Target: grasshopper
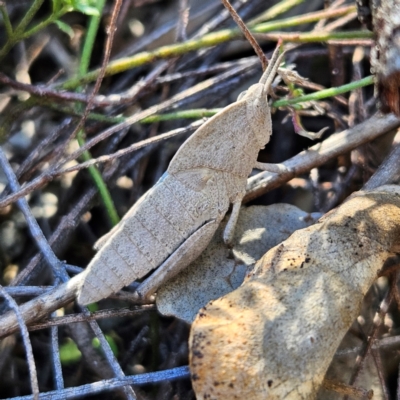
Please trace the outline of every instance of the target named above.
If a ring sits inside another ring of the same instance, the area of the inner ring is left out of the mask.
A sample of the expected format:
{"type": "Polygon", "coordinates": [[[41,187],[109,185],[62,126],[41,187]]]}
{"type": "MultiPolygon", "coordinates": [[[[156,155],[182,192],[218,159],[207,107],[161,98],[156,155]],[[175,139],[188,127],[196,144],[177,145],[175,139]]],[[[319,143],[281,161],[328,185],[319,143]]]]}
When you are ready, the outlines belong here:
{"type": "Polygon", "coordinates": [[[232,240],[248,176],[254,168],[276,172],[281,171],[280,166],[256,162],[258,153],[269,141],[272,131],[271,117],[268,102],[268,93],[282,58],[278,46],[259,82],[240,94],[236,102],[228,106],[207,121],[182,145],[171,161],[167,170],[154,187],[147,192],[128,212],[117,226],[98,242],[99,250],[84,272],[78,292],[78,303],[85,305],[97,301],[118,291],[123,287],[155,270],[137,289],[138,294],[144,298],[154,293],[161,284],[175,275],[198,257],[207,246],[232,203],[232,212],[223,234],[224,241],[229,244],[232,240]]]}

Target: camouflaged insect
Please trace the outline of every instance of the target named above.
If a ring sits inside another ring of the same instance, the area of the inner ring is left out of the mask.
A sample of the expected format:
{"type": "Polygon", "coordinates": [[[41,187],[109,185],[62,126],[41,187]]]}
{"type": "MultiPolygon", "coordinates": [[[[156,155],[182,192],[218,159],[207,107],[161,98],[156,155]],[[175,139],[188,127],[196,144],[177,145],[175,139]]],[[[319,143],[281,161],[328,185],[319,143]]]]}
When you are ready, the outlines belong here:
{"type": "Polygon", "coordinates": [[[236,101],[211,118],[194,133],[180,148],[172,160],[167,171],[152,189],[147,192],[128,212],[117,226],[98,242],[99,250],[83,274],[78,293],[78,303],[83,304],[93,303],[118,291],[123,287],[155,270],[138,288],[138,295],[146,297],[154,293],[161,284],[175,275],[199,256],[208,244],[232,203],[232,213],[224,232],[224,240],[228,244],[232,239],[242,199],[245,193],[247,179],[253,168],[263,169],[276,172],[280,169],[276,165],[257,163],[258,152],[268,143],[272,132],[271,118],[268,102],[268,92],[282,58],[277,48],[259,82],[240,95],[236,101]]]}

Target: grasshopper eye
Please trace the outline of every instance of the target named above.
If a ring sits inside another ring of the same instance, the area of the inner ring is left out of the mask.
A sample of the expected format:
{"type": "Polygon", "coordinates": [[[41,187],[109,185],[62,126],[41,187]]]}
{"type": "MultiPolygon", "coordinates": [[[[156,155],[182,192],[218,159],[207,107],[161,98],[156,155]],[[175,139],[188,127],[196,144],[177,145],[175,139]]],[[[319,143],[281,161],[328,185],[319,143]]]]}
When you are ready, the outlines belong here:
{"type": "Polygon", "coordinates": [[[247,90],[246,90],[242,92],[241,92],[238,97],[237,100],[238,101],[242,99],[247,93],[247,90]]]}

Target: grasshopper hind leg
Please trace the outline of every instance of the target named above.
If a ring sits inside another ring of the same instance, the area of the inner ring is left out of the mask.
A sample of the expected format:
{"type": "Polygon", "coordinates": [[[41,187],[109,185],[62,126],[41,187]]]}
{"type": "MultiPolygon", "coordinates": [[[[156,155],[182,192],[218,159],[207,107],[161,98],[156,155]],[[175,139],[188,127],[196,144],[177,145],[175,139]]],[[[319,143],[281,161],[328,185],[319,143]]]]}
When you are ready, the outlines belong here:
{"type": "Polygon", "coordinates": [[[145,298],[151,295],[165,282],[177,274],[198,257],[199,257],[210,241],[219,225],[219,222],[212,220],[203,225],[184,241],[180,247],[166,259],[154,273],[143,282],[140,285],[137,292],[141,298],[145,298]]]}

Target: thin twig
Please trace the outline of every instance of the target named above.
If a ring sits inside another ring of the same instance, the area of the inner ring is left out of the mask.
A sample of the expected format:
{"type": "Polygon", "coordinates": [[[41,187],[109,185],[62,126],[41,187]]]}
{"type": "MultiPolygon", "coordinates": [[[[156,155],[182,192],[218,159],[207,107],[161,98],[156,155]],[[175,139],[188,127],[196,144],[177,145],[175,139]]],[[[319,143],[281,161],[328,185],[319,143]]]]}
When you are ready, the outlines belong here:
{"type": "Polygon", "coordinates": [[[354,399],[364,400],[373,398],[373,390],[367,390],[360,388],[348,385],[338,382],[326,379],[323,382],[323,387],[327,390],[333,391],[342,395],[350,395],[354,399]]]}
{"type": "MultiPolygon", "coordinates": [[[[326,10],[333,10],[337,9],[343,5],[344,2],[345,4],[345,0],[330,0],[324,3],[325,9],[326,10]]],[[[322,30],[326,24],[328,20],[327,18],[321,18],[321,20],[314,26],[314,30],[322,30]]]]}
{"type": "Polygon", "coordinates": [[[169,132],[152,137],[143,140],[133,144],[114,153],[98,157],[93,159],[64,169],[59,171],[57,175],[79,170],[84,169],[91,165],[105,162],[109,162],[113,160],[121,157],[147,146],[156,144],[166,139],[174,137],[178,135],[184,134],[192,132],[203,124],[205,122],[202,120],[198,120],[187,126],[183,128],[178,128],[169,132]]]}
{"type": "MultiPolygon", "coordinates": [[[[388,337],[385,337],[381,339],[375,341],[372,346],[372,349],[380,349],[384,347],[392,346],[398,347],[400,343],[400,336],[392,336],[388,337]]],[[[361,345],[356,347],[350,348],[342,350],[340,350],[335,353],[335,357],[348,356],[349,354],[360,353],[362,349],[361,345]]]]}
{"type": "MultiPolygon", "coordinates": [[[[216,13],[214,18],[202,25],[194,35],[189,39],[198,39],[207,34],[214,31],[230,18],[230,12],[226,9],[222,9],[221,12],[216,13]]],[[[247,2],[247,0],[237,0],[234,4],[235,11],[241,9],[247,2]]]]}
{"type": "Polygon", "coordinates": [[[5,291],[2,285],[0,285],[0,295],[5,298],[9,306],[14,312],[19,325],[20,329],[26,352],[32,392],[33,396],[29,396],[35,400],[39,400],[39,388],[38,383],[37,372],[33,354],[32,346],[29,338],[29,334],[23,317],[17,304],[13,298],[5,291]]]}
{"type": "Polygon", "coordinates": [[[343,26],[357,18],[357,14],[358,13],[354,12],[337,19],[331,23],[326,25],[325,26],[324,30],[328,30],[331,31],[343,26]]]}
{"type": "MultiPolygon", "coordinates": [[[[126,378],[124,373],[110,346],[98,324],[96,320],[89,320],[89,324],[94,333],[99,340],[102,349],[106,358],[116,377],[122,380],[126,378]]],[[[127,384],[123,388],[128,399],[136,400],[136,395],[132,387],[127,384]]],[[[84,313],[89,317],[90,313],[87,307],[81,307],[84,313]]]]}
{"type": "MultiPolygon", "coordinates": [[[[51,342],[52,362],[54,378],[55,386],[57,390],[62,390],[64,387],[64,381],[62,372],[62,368],[59,350],[58,331],[58,326],[51,326],[51,342]]],[[[51,315],[55,316],[55,312],[51,315]]]]}
{"type": "MultiPolygon", "coordinates": [[[[43,234],[35,219],[32,215],[26,200],[24,199],[19,199],[17,203],[20,207],[26,219],[31,230],[32,235],[53,269],[56,276],[63,282],[68,282],[68,276],[62,264],[55,255],[43,234]]],[[[95,321],[91,321],[90,324],[96,335],[100,339],[101,346],[110,365],[117,377],[122,378],[125,376],[115,358],[109,345],[100,329],[95,321]]],[[[19,185],[8,161],[2,149],[0,147],[0,163],[9,181],[12,190],[19,190],[19,185]]],[[[127,393],[128,397],[133,399],[136,398],[131,388],[127,388],[128,392],[127,393]]],[[[67,285],[71,286],[71,280],[67,285]]],[[[75,291],[70,292],[74,296],[75,291]]],[[[84,312],[88,312],[86,308],[84,312]]],[[[64,285],[59,286],[63,287],[64,285]]]]}
{"type": "MultiPolygon", "coordinates": [[[[202,49],[220,44],[241,37],[241,31],[237,29],[217,31],[203,36],[197,39],[191,39],[185,42],[161,47],[153,51],[138,53],[131,57],[124,58],[110,62],[106,71],[106,76],[113,75],[145,64],[161,58],[169,58],[178,56],[186,53],[190,51],[202,49]]],[[[336,10],[320,11],[314,12],[294,17],[263,23],[252,27],[252,33],[265,33],[303,24],[315,22],[323,18],[330,18],[339,17],[355,11],[355,6],[351,5],[336,10]]],[[[62,84],[62,89],[72,89],[95,80],[99,74],[99,70],[95,70],[80,78],[72,78],[62,84]]],[[[371,33],[364,34],[371,36],[371,33]]]]}
{"type": "MultiPolygon", "coordinates": [[[[50,88],[46,85],[35,85],[23,83],[12,79],[0,71],[0,82],[17,90],[27,92],[34,96],[45,99],[55,99],[59,101],[75,102],[84,103],[88,103],[90,98],[92,98],[92,106],[103,107],[121,105],[125,103],[132,103],[135,99],[140,91],[150,83],[153,82],[158,85],[160,84],[173,82],[177,80],[181,80],[188,76],[202,76],[214,72],[218,72],[222,70],[227,70],[232,63],[224,63],[219,66],[207,70],[191,71],[184,73],[178,73],[171,76],[166,76],[157,78],[153,76],[149,79],[139,81],[134,87],[123,93],[104,95],[97,95],[81,93],[63,91],[59,91],[50,88]]],[[[14,93],[6,93],[11,96],[14,93]]]]}
{"type": "Polygon", "coordinates": [[[269,20],[274,19],[279,15],[285,13],[294,7],[304,2],[304,0],[281,0],[276,4],[270,7],[260,15],[248,22],[250,27],[251,26],[261,22],[264,22],[269,20]]]}
{"type": "Polygon", "coordinates": [[[262,65],[263,70],[264,72],[268,65],[268,61],[264,53],[256,40],[244,22],[230,3],[229,0],[221,0],[224,5],[230,13],[232,17],[243,33],[246,38],[249,42],[253,48],[260,60],[262,65]]]}
{"type": "Polygon", "coordinates": [[[121,368],[125,368],[132,358],[134,353],[138,347],[143,338],[146,336],[149,331],[149,325],[145,325],[131,342],[128,349],[125,354],[124,357],[121,362],[121,368]]]}
{"type": "MultiPolygon", "coordinates": [[[[82,357],[85,361],[85,370],[88,369],[98,377],[97,380],[108,379],[115,377],[115,374],[101,353],[98,352],[93,345],[93,340],[99,341],[98,340],[90,327],[87,323],[79,323],[77,324],[73,324],[66,326],[64,332],[75,342],[82,357]]],[[[123,389],[119,389],[111,395],[111,397],[122,398],[126,397],[123,389]]]]}
{"type": "Polygon", "coordinates": [[[57,326],[68,325],[72,323],[75,323],[91,321],[108,318],[116,318],[131,317],[142,313],[146,311],[152,311],[156,310],[155,305],[144,305],[133,308],[106,309],[88,314],[87,313],[71,314],[65,316],[59,317],[54,316],[46,321],[30,325],[29,327],[29,331],[34,331],[57,326]]]}
{"type": "MultiPolygon", "coordinates": [[[[101,381],[93,383],[65,389],[47,392],[40,395],[40,400],[63,400],[92,395],[103,392],[107,392],[127,385],[142,385],[167,381],[171,381],[177,379],[185,379],[190,377],[190,372],[188,366],[183,366],[167,370],[136,375],[126,376],[120,379],[116,378],[101,381]]],[[[33,400],[33,396],[27,396],[13,397],[13,400],[33,400]]]]}
{"type": "MultiPolygon", "coordinates": [[[[36,168],[39,163],[37,159],[49,144],[53,143],[62,135],[63,131],[69,127],[72,122],[72,118],[68,117],[53,131],[53,133],[46,136],[33,151],[31,151],[27,157],[22,163],[16,173],[17,178],[19,178],[27,172],[32,173],[36,168]]],[[[58,154],[56,152],[55,156],[56,158],[58,154]]]]}
{"type": "MultiPolygon", "coordinates": [[[[385,400],[389,400],[391,398],[389,389],[387,384],[387,380],[385,380],[380,352],[380,348],[374,349],[372,346],[371,353],[374,359],[376,366],[383,394],[385,400]]],[[[390,294],[388,300],[384,304],[385,308],[381,306],[381,313],[380,317],[382,325],[383,324],[385,315],[387,312],[391,302],[394,298],[397,301],[396,295],[398,294],[397,287],[397,283],[399,275],[399,268],[390,275],[390,294]]]]}
{"type": "MultiPolygon", "coordinates": [[[[60,285],[48,291],[40,296],[21,305],[19,310],[27,325],[40,320],[49,314],[75,299],[78,286],[81,282],[82,276],[76,275],[67,282],[60,285]]],[[[18,330],[18,322],[15,317],[14,313],[8,312],[0,317],[0,338],[8,335],[18,330]]],[[[143,300],[138,300],[136,305],[143,305],[143,300]]]]}
{"type": "Polygon", "coordinates": [[[177,42],[181,42],[187,40],[187,34],[186,30],[189,20],[189,11],[190,9],[188,5],[188,0],[180,0],[179,3],[179,17],[177,26],[176,31],[176,40],[177,42]]]}
{"type": "Polygon", "coordinates": [[[3,289],[10,295],[10,296],[15,297],[39,296],[55,288],[52,286],[8,286],[3,289]]]}
{"type": "Polygon", "coordinates": [[[289,32],[291,33],[284,32],[262,33],[254,33],[255,38],[262,40],[275,41],[283,40],[283,42],[300,43],[330,42],[335,41],[336,44],[348,45],[352,45],[356,46],[360,44],[360,40],[363,40],[364,45],[367,46],[372,43],[372,34],[368,31],[346,31],[342,32],[319,31],[315,32],[289,32]]]}
{"type": "MultiPolygon", "coordinates": [[[[363,368],[367,357],[370,353],[377,336],[379,328],[383,324],[384,318],[388,310],[388,308],[394,296],[394,291],[389,289],[381,302],[379,309],[374,318],[374,322],[372,330],[368,335],[367,343],[366,341],[361,352],[357,358],[349,383],[350,385],[354,385],[356,383],[357,379],[363,368]]],[[[378,364],[376,368],[379,368],[378,364]]],[[[381,376],[380,379],[384,379],[381,376]]],[[[383,386],[383,392],[385,389],[383,386]]]]}
{"type": "Polygon", "coordinates": [[[243,202],[247,202],[281,185],[296,176],[308,172],[313,168],[320,166],[329,160],[347,152],[387,132],[400,126],[400,120],[392,114],[382,116],[377,115],[350,129],[332,135],[324,141],[311,147],[288,160],[283,162],[282,165],[287,168],[287,172],[276,174],[265,172],[260,173],[248,179],[247,192],[243,202]]]}
{"type": "MultiPolygon", "coordinates": [[[[65,283],[68,279],[68,277],[61,263],[56,256],[47,241],[35,218],[33,217],[26,199],[20,198],[17,203],[27,222],[32,236],[36,243],[48,262],[55,276],[65,283]]],[[[0,146],[0,164],[7,178],[13,192],[16,192],[20,190],[20,186],[3,150],[0,146]]]]}
{"type": "Polygon", "coordinates": [[[116,28],[116,24],[118,17],[119,12],[122,4],[122,0],[115,0],[112,10],[111,18],[107,30],[107,38],[105,43],[102,64],[99,71],[94,87],[90,95],[89,100],[85,108],[84,115],[81,121],[80,127],[82,127],[93,104],[95,96],[99,91],[103,80],[105,76],[106,70],[110,59],[113,41],[117,27],[116,28]]]}
{"type": "MultiPolygon", "coordinates": [[[[72,229],[76,227],[78,222],[83,214],[89,207],[93,198],[94,198],[98,191],[92,186],[88,191],[83,194],[76,202],[69,213],[61,218],[60,222],[48,241],[51,246],[58,251],[62,250],[62,246],[68,243],[68,238],[71,233],[72,229]]],[[[28,264],[17,276],[10,284],[15,286],[20,285],[25,285],[29,284],[31,276],[36,272],[36,274],[40,274],[40,268],[37,267],[42,265],[43,258],[42,254],[38,253],[32,258],[28,264]]],[[[66,268],[67,270],[71,270],[71,268],[66,268]]],[[[73,273],[77,273],[77,271],[72,271],[73,273]]],[[[57,310],[55,309],[50,311],[57,310]]]]}
{"type": "MultiPolygon", "coordinates": [[[[363,93],[361,88],[358,88],[351,93],[349,99],[349,126],[352,127],[357,123],[366,119],[367,117],[364,98],[363,93]]],[[[352,59],[353,73],[352,80],[355,81],[361,79],[362,75],[362,68],[361,64],[364,58],[364,50],[361,46],[357,46],[354,51],[352,59]]]]}
{"type": "Polygon", "coordinates": [[[381,164],[377,170],[363,187],[364,190],[372,190],[384,184],[398,184],[400,181],[400,166],[398,161],[400,156],[400,144],[397,144],[392,150],[390,154],[387,157],[381,164]]]}
{"type": "Polygon", "coordinates": [[[374,349],[372,345],[371,350],[371,354],[374,360],[378,374],[379,379],[381,386],[384,398],[383,400],[389,400],[390,398],[390,392],[388,387],[387,386],[385,378],[383,373],[383,369],[382,362],[380,354],[379,349],[374,349]]]}

